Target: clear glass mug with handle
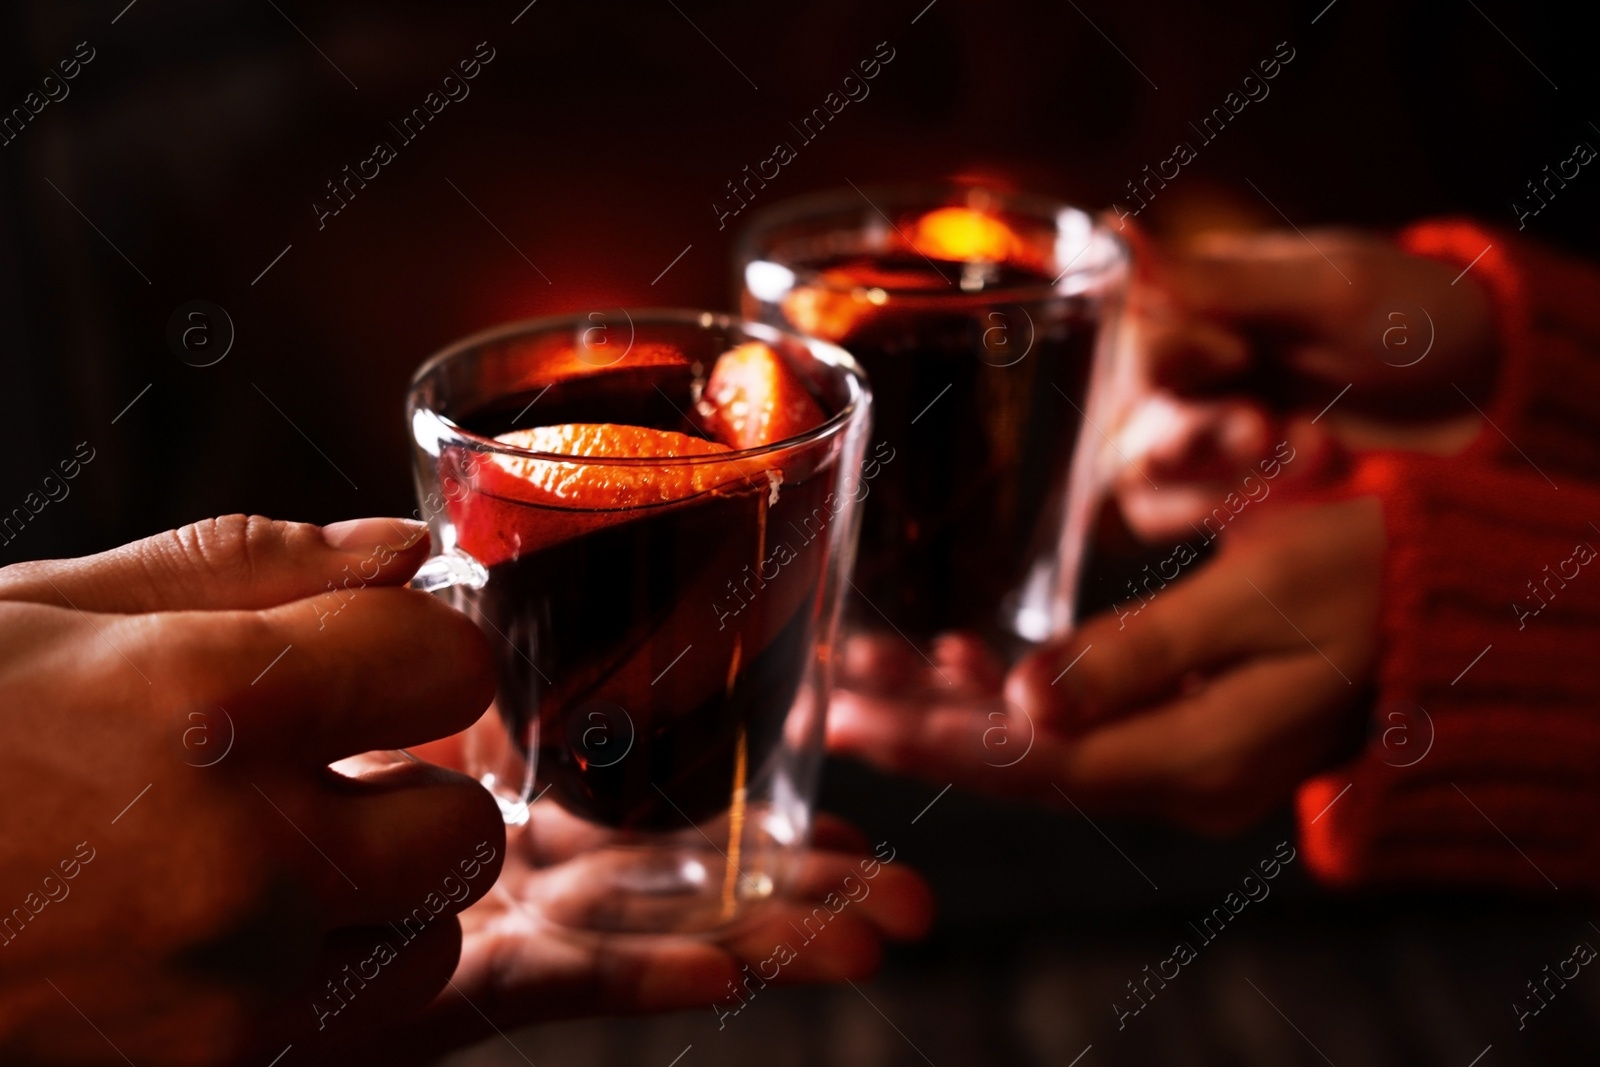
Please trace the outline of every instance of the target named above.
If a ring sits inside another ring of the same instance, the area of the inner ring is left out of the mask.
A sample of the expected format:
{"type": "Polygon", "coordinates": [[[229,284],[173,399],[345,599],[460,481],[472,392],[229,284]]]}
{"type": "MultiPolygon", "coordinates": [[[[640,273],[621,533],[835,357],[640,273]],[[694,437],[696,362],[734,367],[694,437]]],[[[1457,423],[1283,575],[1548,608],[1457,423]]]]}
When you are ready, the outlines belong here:
{"type": "Polygon", "coordinates": [[[420,367],[407,398],[419,499],[439,554],[425,564],[412,585],[440,593],[479,624],[495,649],[500,674],[495,703],[463,739],[465,768],[496,797],[509,824],[526,828],[516,847],[536,871],[523,894],[558,923],[622,932],[714,930],[782,888],[807,840],[829,695],[840,601],[854,558],[871,392],[853,358],[831,344],[711,312],[617,310],[511,324],[461,341],[420,367]],[[769,420],[771,441],[751,448],[706,439],[711,430],[726,434],[734,408],[748,432],[750,400],[774,389],[782,411],[811,413],[800,421],[769,420]],[[706,386],[727,376],[737,387],[730,408],[718,408],[706,386]],[[732,349],[750,356],[728,376],[719,358],[732,349]]]}
{"type": "Polygon", "coordinates": [[[737,249],[736,284],[744,316],[842,345],[858,359],[874,383],[874,426],[860,555],[846,617],[852,645],[841,693],[920,706],[945,691],[983,691],[982,707],[1001,702],[997,682],[1007,662],[1072,626],[1095,496],[1103,489],[1111,457],[1095,424],[1117,361],[1112,357],[1131,267],[1129,248],[1102,219],[1058,201],[967,183],[841,190],[784,201],[754,216],[737,249]],[[989,667],[968,680],[954,673],[981,658],[989,667]],[[876,678],[898,679],[894,692],[878,691],[876,678]]]}

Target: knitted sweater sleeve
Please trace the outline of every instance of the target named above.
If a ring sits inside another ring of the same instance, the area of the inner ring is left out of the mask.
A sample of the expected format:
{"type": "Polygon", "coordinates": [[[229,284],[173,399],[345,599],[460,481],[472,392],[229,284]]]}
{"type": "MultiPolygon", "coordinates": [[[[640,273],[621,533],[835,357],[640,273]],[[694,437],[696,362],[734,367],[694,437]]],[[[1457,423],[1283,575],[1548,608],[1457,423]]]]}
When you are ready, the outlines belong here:
{"type": "Polygon", "coordinates": [[[1600,480],[1600,269],[1504,231],[1454,219],[1415,224],[1400,235],[1400,246],[1412,254],[1444,260],[1487,285],[1495,308],[1502,357],[1493,397],[1470,397],[1490,422],[1465,457],[1524,465],[1539,471],[1552,484],[1561,484],[1563,472],[1600,480]]]}
{"type": "Polygon", "coordinates": [[[1378,495],[1383,505],[1387,540],[1374,729],[1371,742],[1355,761],[1303,783],[1295,802],[1309,868],[1327,882],[1348,886],[1397,883],[1473,885],[1548,891],[1553,886],[1600,892],[1600,529],[1600,486],[1568,482],[1558,491],[1528,467],[1382,454],[1364,463],[1353,488],[1378,495]]]}
{"type": "Polygon", "coordinates": [[[1495,396],[1475,399],[1490,423],[1467,454],[1450,460],[1401,454],[1368,457],[1355,478],[1355,490],[1377,494],[1383,505],[1387,541],[1373,740],[1355,761],[1305,782],[1296,801],[1308,865],[1333,884],[1464,884],[1545,891],[1557,887],[1600,892],[1600,526],[1600,271],[1501,232],[1447,220],[1420,224],[1401,235],[1402,247],[1476,272],[1495,300],[1502,358],[1495,396]]]}

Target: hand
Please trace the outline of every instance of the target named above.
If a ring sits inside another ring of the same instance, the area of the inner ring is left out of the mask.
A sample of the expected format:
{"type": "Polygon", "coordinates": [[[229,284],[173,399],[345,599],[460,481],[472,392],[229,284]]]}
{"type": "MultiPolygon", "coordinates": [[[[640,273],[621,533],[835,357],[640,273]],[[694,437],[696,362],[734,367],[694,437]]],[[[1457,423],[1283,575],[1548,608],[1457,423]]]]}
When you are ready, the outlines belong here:
{"type": "Polygon", "coordinates": [[[1483,404],[1496,373],[1492,316],[1487,295],[1475,278],[1438,261],[1407,255],[1385,238],[1353,231],[1321,230],[1304,237],[1294,233],[1211,234],[1175,254],[1147,249],[1131,303],[1138,383],[1124,382],[1113,417],[1127,465],[1116,477],[1116,493],[1131,526],[1147,541],[1171,539],[1200,517],[1284,442],[1306,460],[1288,471],[1290,480],[1319,481],[1339,467],[1339,453],[1386,447],[1454,455],[1481,430],[1481,418],[1456,387],[1483,404]]]}
{"type": "MultiPolygon", "coordinates": [[[[877,966],[883,939],[906,940],[921,936],[931,920],[932,902],[926,884],[882,846],[869,854],[866,839],[839,821],[822,816],[814,829],[812,846],[790,895],[766,902],[717,936],[608,934],[574,931],[553,923],[536,904],[543,881],[563,878],[561,869],[538,871],[529,864],[528,833],[514,836],[503,875],[492,893],[462,914],[464,941],[460,964],[451,983],[421,1017],[341,1052],[391,1064],[430,1063],[441,1053],[495,1033],[536,1022],[587,1016],[712,1009],[725,1027],[733,1024],[741,1002],[729,988],[749,999],[744,984],[752,973],[780,985],[865,979],[877,966]],[[809,944],[796,932],[819,907],[830,916],[809,944]],[[775,955],[778,945],[790,945],[795,955],[787,962],[775,955]]],[[[447,764],[456,758],[448,740],[418,751],[447,764]]],[[[337,1051],[329,1062],[346,1062],[337,1051]]]]}
{"type": "Polygon", "coordinates": [[[1069,637],[1035,652],[1014,668],[1001,695],[921,708],[895,702],[871,703],[846,695],[830,712],[829,747],[895,770],[993,793],[1119,813],[1156,816],[1202,832],[1229,833],[1249,825],[1286,800],[1298,783],[1360,740],[1362,720],[1355,709],[1373,667],[1384,539],[1380,507],[1373,497],[1331,503],[1281,505],[1238,522],[1216,556],[1190,575],[1156,589],[1138,611],[1094,618],[1069,637]],[[1027,756],[1005,766],[1030,741],[1027,756]],[[1016,751],[1002,758],[1001,738],[1016,751]]]}
{"type": "Polygon", "coordinates": [[[887,770],[945,782],[954,781],[974,791],[1035,799],[1036,784],[1011,771],[1040,741],[1034,726],[1008,708],[1003,696],[1007,668],[977,633],[963,631],[940,634],[923,650],[898,634],[855,633],[846,640],[827,721],[827,745],[834,753],[855,756],[887,770]]]}
{"type": "Polygon", "coordinates": [[[1141,288],[1140,309],[1152,326],[1144,356],[1152,383],[1181,394],[1197,395],[1250,379],[1272,387],[1277,406],[1314,412],[1345,384],[1353,385],[1343,412],[1366,410],[1402,422],[1431,417],[1441,408],[1459,411],[1460,399],[1449,386],[1453,381],[1468,389],[1489,384],[1495,371],[1493,321],[1487,293],[1475,278],[1437,260],[1408,255],[1386,237],[1350,230],[1326,229],[1304,235],[1288,232],[1206,234],[1174,255],[1154,257],[1141,288]]]}
{"type": "Polygon", "coordinates": [[[0,570],[0,907],[0,1060],[7,1062],[212,1063],[316,1041],[319,1004],[326,1029],[355,1029],[426,1005],[454,970],[461,938],[454,914],[487,891],[499,870],[504,830],[495,803],[475,782],[441,769],[411,763],[354,779],[329,772],[329,762],[364,750],[412,745],[463,728],[488,704],[494,683],[490,655],[474,625],[435,599],[400,588],[428,552],[425,530],[399,520],[371,520],[325,528],[235,516],[207,521],[86,559],[20,564],[0,570]],[[372,961],[372,945],[421,907],[423,919],[392,960],[372,961]],[[330,996],[328,981],[339,981],[347,1008],[330,996]]]}

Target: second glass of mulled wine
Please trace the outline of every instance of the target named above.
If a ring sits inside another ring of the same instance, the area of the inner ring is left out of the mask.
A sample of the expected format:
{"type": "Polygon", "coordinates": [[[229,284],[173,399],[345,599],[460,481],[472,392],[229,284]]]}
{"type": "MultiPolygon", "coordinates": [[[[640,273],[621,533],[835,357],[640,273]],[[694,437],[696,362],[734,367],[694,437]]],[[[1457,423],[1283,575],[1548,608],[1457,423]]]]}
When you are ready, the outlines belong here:
{"type": "Polygon", "coordinates": [[[869,490],[850,618],[854,630],[893,630],[925,649],[936,635],[953,631],[976,633],[1002,658],[1071,626],[1077,567],[1081,561],[1096,448],[1090,447],[1092,383],[1103,373],[1128,276],[1128,248],[1091,215],[1063,203],[981,187],[952,185],[842,191],[789,201],[756,218],[739,247],[738,280],[744,315],[836,343],[858,358],[874,385],[874,431],[865,472],[869,490]]]}

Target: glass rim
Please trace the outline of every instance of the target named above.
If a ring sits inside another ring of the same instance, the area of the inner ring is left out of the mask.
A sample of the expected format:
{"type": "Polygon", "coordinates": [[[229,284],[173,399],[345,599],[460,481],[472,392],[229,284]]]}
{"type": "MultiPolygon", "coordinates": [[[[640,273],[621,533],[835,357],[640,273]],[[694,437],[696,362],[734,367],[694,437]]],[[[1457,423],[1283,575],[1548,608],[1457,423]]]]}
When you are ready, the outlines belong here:
{"type": "Polygon", "coordinates": [[[652,468],[707,465],[756,459],[826,439],[845,429],[871,397],[871,387],[862,368],[844,348],[823,339],[745,319],[735,314],[680,308],[644,308],[632,313],[619,306],[634,328],[641,324],[684,326],[743,333],[768,344],[787,343],[798,345],[823,364],[843,371],[849,392],[847,403],[825,421],[803,433],[755,448],[674,457],[620,456],[585,456],[525,449],[470,431],[445,414],[418,402],[418,394],[427,379],[448,364],[490,344],[519,337],[586,325],[590,312],[566,312],[503,323],[456,340],[426,359],[415,371],[408,384],[406,406],[413,444],[418,444],[414,418],[423,411],[458,440],[453,442],[480,452],[572,465],[652,468]]]}
{"type": "MultiPolygon", "coordinates": [[[[1074,272],[1072,261],[1049,281],[1031,281],[985,288],[980,292],[961,291],[959,297],[1009,301],[1059,297],[1065,278],[1109,274],[1115,268],[1126,268],[1131,260],[1131,246],[1108,225],[1109,212],[1097,212],[1047,195],[1004,189],[982,183],[949,180],[933,182],[884,183],[860,187],[826,189],[791,197],[754,211],[736,239],[735,256],[739,271],[759,260],[782,266],[808,287],[846,294],[861,286],[822,279],[819,269],[765,258],[761,238],[780,225],[800,222],[858,205],[887,218],[878,207],[878,201],[924,203],[929,209],[949,205],[950,199],[979,192],[992,199],[1002,208],[1053,226],[1063,213],[1078,216],[1087,223],[1090,236],[1108,239],[1117,254],[1109,260],[1090,261],[1074,272]]],[[[942,291],[894,286],[878,286],[884,293],[903,298],[955,296],[942,291]]],[[[893,219],[888,219],[890,226],[899,231],[893,219]]],[[[961,260],[939,261],[958,265],[961,260]]]]}

